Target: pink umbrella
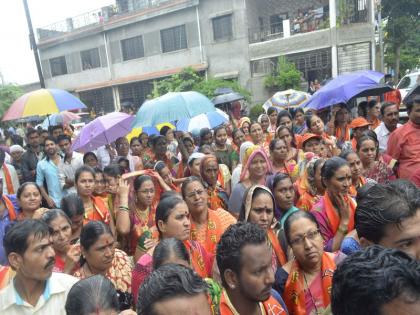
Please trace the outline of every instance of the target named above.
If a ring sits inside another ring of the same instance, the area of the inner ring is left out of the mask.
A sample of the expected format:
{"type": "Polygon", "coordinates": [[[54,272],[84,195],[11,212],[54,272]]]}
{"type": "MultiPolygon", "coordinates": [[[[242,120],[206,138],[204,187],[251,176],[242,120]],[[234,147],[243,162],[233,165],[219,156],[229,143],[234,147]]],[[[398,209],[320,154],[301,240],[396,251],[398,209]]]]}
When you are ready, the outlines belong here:
{"type": "Polygon", "coordinates": [[[46,129],[51,125],[52,126],[62,124],[67,124],[71,122],[72,121],[80,119],[81,117],[77,114],[67,111],[63,111],[63,112],[55,114],[53,114],[49,116],[43,121],[42,126],[45,130],[46,129]]]}

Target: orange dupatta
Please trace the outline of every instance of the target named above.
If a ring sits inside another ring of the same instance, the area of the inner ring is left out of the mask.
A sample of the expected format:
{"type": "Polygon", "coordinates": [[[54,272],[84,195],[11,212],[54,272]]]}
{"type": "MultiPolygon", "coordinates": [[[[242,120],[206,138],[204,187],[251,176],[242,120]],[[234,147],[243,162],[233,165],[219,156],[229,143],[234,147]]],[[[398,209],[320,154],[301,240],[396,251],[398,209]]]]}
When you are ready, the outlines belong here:
{"type": "Polygon", "coordinates": [[[85,224],[90,221],[101,221],[107,224],[109,224],[110,220],[110,215],[109,210],[107,206],[101,197],[99,197],[91,196],[93,207],[92,211],[89,213],[85,212],[84,219],[84,224],[85,224]]]}
{"type": "Polygon", "coordinates": [[[267,233],[268,238],[276,255],[277,259],[278,266],[282,266],[287,263],[287,260],[285,255],[280,245],[280,243],[277,237],[272,229],[269,229],[267,233]]]}
{"type": "Polygon", "coordinates": [[[3,195],[3,202],[4,202],[6,207],[8,211],[10,221],[14,221],[18,218],[17,217],[14,206],[10,199],[5,195],[3,195]]]}
{"type": "Polygon", "coordinates": [[[5,164],[4,162],[2,167],[5,179],[7,191],[9,192],[7,193],[11,195],[15,194],[15,193],[12,180],[11,177],[11,175],[7,167],[6,162],[5,164]]]}
{"type": "Polygon", "coordinates": [[[349,195],[354,198],[357,196],[357,188],[359,188],[365,185],[366,183],[366,179],[362,176],[360,176],[359,179],[360,182],[359,187],[355,187],[354,185],[351,185],[349,191],[349,195]]]}
{"type": "MultiPolygon", "coordinates": [[[[324,197],[324,202],[326,214],[332,230],[333,234],[336,234],[337,231],[340,223],[340,218],[337,212],[334,207],[329,195],[328,192],[325,192],[324,197]]],[[[352,231],[354,228],[354,220],[356,205],[354,201],[348,196],[347,195],[345,200],[346,200],[350,208],[351,214],[349,220],[348,227],[348,231],[352,231]]]]}
{"type": "Polygon", "coordinates": [[[342,134],[343,136],[343,131],[341,127],[339,126],[335,128],[335,136],[338,141],[350,141],[350,129],[348,124],[346,124],[345,129],[345,133],[343,138],[342,134]]]}
{"type": "Polygon", "coordinates": [[[205,240],[199,240],[198,237],[199,232],[197,231],[197,227],[195,223],[191,220],[191,233],[190,231],[191,240],[199,242],[209,254],[216,254],[216,246],[223,232],[221,228],[222,224],[216,212],[209,209],[208,211],[207,222],[206,227],[205,240]]]}
{"type": "Polygon", "coordinates": [[[211,276],[211,270],[212,266],[209,265],[209,261],[210,260],[206,259],[208,254],[206,253],[204,248],[197,242],[187,240],[183,242],[185,246],[189,253],[191,262],[193,269],[200,277],[205,278],[211,276]]]}
{"type": "MultiPolygon", "coordinates": [[[[301,270],[297,261],[298,260],[294,260],[285,286],[285,290],[283,296],[287,307],[291,315],[306,315],[305,291],[304,278],[304,274],[301,270]]],[[[333,254],[324,252],[322,256],[321,275],[323,294],[322,298],[324,307],[327,307],[330,303],[330,299],[332,284],[332,277],[335,270],[336,266],[333,256],[333,254]]]]}

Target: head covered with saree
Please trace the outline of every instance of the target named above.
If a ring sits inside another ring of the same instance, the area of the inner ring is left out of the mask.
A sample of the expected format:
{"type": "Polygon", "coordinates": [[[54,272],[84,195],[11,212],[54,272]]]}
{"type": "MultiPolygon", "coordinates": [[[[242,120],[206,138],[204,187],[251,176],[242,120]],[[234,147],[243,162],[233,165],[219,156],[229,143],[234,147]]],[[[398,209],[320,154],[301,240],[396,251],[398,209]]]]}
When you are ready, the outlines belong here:
{"type": "Polygon", "coordinates": [[[247,122],[249,124],[251,124],[251,122],[250,118],[246,117],[242,117],[239,121],[238,128],[242,128],[244,123],[247,122]]]}
{"type": "Polygon", "coordinates": [[[243,165],[245,161],[245,157],[247,149],[254,146],[254,144],[253,143],[249,141],[245,141],[245,142],[241,144],[240,149],[239,159],[239,163],[243,165]]]}
{"type": "Polygon", "coordinates": [[[203,180],[204,187],[207,189],[209,207],[214,210],[219,209],[217,208],[227,209],[228,200],[229,200],[227,193],[225,192],[219,179],[224,176],[222,176],[217,159],[214,155],[207,155],[202,158],[200,166],[200,173],[203,180]]]}
{"type": "Polygon", "coordinates": [[[248,148],[245,152],[243,165],[240,180],[241,181],[245,180],[249,178],[249,169],[252,162],[257,156],[262,156],[265,161],[267,165],[267,170],[266,175],[271,174],[273,171],[271,162],[267,155],[265,151],[261,146],[255,145],[253,146],[248,148]]]}
{"type": "Polygon", "coordinates": [[[252,206],[252,202],[254,198],[254,195],[260,190],[262,190],[270,195],[272,199],[273,203],[273,205],[275,205],[275,201],[271,191],[265,186],[261,185],[254,185],[247,189],[244,195],[243,203],[241,211],[239,215],[239,217],[238,221],[248,221],[252,206]]]}

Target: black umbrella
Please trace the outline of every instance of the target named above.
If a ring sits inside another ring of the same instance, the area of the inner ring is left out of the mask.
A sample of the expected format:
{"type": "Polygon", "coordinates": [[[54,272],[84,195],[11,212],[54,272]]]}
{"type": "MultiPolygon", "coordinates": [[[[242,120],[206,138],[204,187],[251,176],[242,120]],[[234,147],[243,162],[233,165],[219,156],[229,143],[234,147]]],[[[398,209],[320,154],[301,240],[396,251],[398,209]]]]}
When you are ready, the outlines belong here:
{"type": "Polygon", "coordinates": [[[231,93],[230,93],[219,95],[213,98],[212,101],[214,105],[218,105],[222,104],[229,103],[244,99],[244,97],[238,93],[234,92],[233,92],[231,93]]]}
{"type": "Polygon", "coordinates": [[[383,94],[394,90],[393,88],[388,85],[384,84],[378,84],[377,86],[371,87],[365,90],[354,96],[353,97],[352,99],[362,97],[375,96],[379,96],[383,94]]]}
{"type": "Polygon", "coordinates": [[[404,98],[402,102],[407,105],[413,102],[416,95],[420,94],[420,84],[416,84],[407,94],[404,98]]]}
{"type": "Polygon", "coordinates": [[[227,87],[219,87],[221,88],[217,88],[214,92],[214,93],[216,96],[224,94],[232,93],[234,92],[231,88],[227,87]]]}

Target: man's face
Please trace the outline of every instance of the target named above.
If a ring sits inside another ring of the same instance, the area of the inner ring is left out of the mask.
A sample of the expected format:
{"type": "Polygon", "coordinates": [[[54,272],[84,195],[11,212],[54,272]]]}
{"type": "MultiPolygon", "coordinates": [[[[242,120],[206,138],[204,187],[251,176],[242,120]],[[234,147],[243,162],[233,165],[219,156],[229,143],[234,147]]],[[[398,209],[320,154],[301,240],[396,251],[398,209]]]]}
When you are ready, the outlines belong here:
{"type": "Polygon", "coordinates": [[[46,140],[44,144],[44,149],[46,153],[48,156],[52,156],[56,154],[57,150],[57,146],[56,146],[55,142],[54,142],[50,140],[46,140]]]}
{"type": "Polygon", "coordinates": [[[56,140],[57,139],[59,135],[63,134],[63,129],[59,128],[55,129],[54,129],[52,133],[52,138],[53,136],[56,140]]]}
{"type": "Polygon", "coordinates": [[[414,103],[413,107],[410,113],[408,114],[409,116],[410,121],[418,125],[420,125],[420,103],[414,103]]]}
{"type": "Polygon", "coordinates": [[[26,278],[41,281],[48,279],[51,275],[55,262],[55,253],[52,245],[52,241],[50,235],[42,237],[31,235],[30,236],[27,241],[28,247],[22,256],[16,253],[9,254],[9,261],[18,274],[26,278]]]}
{"type": "Polygon", "coordinates": [[[393,105],[386,108],[385,107],[383,118],[382,116],[383,121],[388,128],[389,129],[395,129],[398,123],[399,119],[399,113],[397,105],[393,105]]]}
{"type": "Polygon", "coordinates": [[[129,152],[129,148],[130,149],[128,140],[125,138],[121,138],[116,144],[116,149],[119,156],[127,156],[129,152]]]}
{"type": "Polygon", "coordinates": [[[40,142],[40,137],[38,133],[36,131],[28,136],[28,143],[31,147],[35,147],[39,146],[40,142]]]}
{"type": "Polygon", "coordinates": [[[253,244],[244,246],[241,251],[241,259],[242,267],[239,276],[239,284],[238,284],[240,292],[243,298],[255,302],[262,302],[267,300],[271,294],[271,289],[274,282],[274,271],[272,267],[272,251],[265,242],[262,244],[255,245],[253,244]]]}
{"type": "Polygon", "coordinates": [[[187,315],[210,315],[211,313],[209,304],[207,298],[206,294],[202,293],[192,296],[179,296],[172,298],[163,300],[158,302],[153,305],[153,313],[157,315],[180,315],[178,314],[187,315]]]}
{"type": "Polygon", "coordinates": [[[72,153],[71,152],[71,142],[69,140],[65,139],[63,140],[61,140],[58,144],[61,150],[66,154],[72,153]]]}
{"type": "Polygon", "coordinates": [[[412,217],[406,219],[401,222],[400,227],[395,224],[390,224],[385,227],[384,237],[379,241],[379,245],[389,248],[396,248],[405,252],[420,261],[420,209],[418,209],[416,214],[412,217]]]}

